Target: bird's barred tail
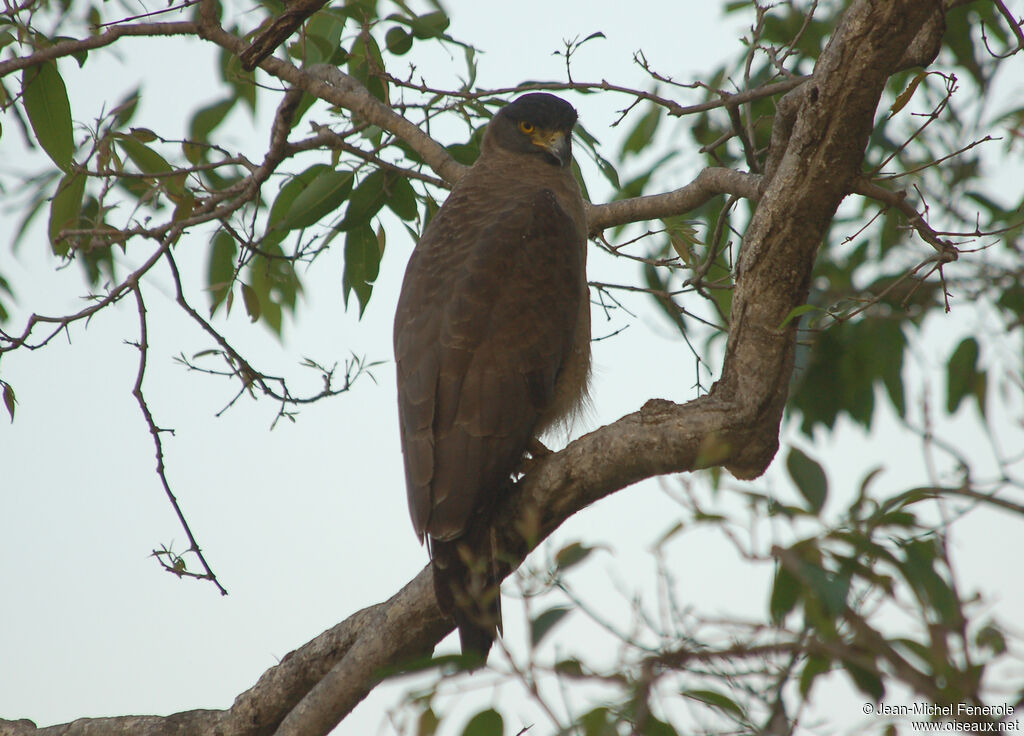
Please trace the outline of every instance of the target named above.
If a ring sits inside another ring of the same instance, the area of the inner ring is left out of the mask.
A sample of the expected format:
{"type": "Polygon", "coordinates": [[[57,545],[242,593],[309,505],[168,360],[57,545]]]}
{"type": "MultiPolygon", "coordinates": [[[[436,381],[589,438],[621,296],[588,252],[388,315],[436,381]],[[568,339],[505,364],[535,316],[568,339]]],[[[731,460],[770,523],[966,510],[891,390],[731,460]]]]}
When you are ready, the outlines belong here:
{"type": "Polygon", "coordinates": [[[449,542],[433,540],[431,546],[434,588],[441,611],[454,618],[459,632],[462,654],[477,657],[484,662],[496,636],[501,632],[500,585],[501,577],[494,551],[488,540],[481,540],[482,544],[474,544],[474,540],[462,538],[449,542]]]}

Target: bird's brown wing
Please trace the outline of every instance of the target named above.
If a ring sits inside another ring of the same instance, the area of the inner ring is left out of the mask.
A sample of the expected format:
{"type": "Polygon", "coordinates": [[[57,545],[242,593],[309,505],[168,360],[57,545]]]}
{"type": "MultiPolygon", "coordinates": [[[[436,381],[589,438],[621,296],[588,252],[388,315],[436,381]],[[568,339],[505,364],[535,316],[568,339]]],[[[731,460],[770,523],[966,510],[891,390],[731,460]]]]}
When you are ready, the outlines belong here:
{"type": "Polygon", "coordinates": [[[440,541],[460,537],[474,512],[486,507],[518,466],[538,418],[551,402],[556,379],[573,346],[582,294],[585,236],[548,190],[534,190],[495,212],[450,199],[428,228],[410,260],[396,314],[395,339],[401,431],[410,507],[416,532],[440,541]]]}

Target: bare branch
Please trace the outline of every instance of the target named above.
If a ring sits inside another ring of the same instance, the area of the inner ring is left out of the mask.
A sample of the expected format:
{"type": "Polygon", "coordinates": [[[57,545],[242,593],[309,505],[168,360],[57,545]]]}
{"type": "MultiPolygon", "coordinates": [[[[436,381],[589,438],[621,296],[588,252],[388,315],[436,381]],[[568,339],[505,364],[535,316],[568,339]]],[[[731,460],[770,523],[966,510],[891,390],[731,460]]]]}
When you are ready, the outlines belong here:
{"type": "MultiPolygon", "coordinates": [[[[1003,0],[995,0],[995,5],[1006,22],[1017,41],[1017,45],[1002,54],[992,54],[998,58],[1006,58],[1024,49],[1024,32],[1021,21],[1016,18],[1006,6],[1003,0]]],[[[982,29],[984,33],[984,25],[982,29]]]]}
{"type": "Polygon", "coordinates": [[[874,199],[896,208],[907,218],[909,223],[925,242],[929,243],[947,262],[956,260],[958,252],[955,246],[940,237],[938,233],[929,226],[922,215],[909,202],[905,191],[890,191],[862,177],[855,180],[851,188],[852,192],[874,199]]]}
{"type": "Polygon", "coordinates": [[[730,194],[749,199],[756,202],[759,198],[762,179],[759,175],[735,171],[730,169],[709,167],[701,171],[695,180],[687,185],[671,192],[616,201],[600,205],[589,205],[587,210],[589,230],[592,235],[610,227],[628,223],[682,214],[698,207],[718,194],[730,194]]]}
{"type": "MultiPolygon", "coordinates": [[[[132,285],[131,290],[135,297],[139,316],[140,331],[139,340],[136,344],[140,354],[137,375],[132,391],[152,437],[155,447],[157,475],[165,492],[188,539],[190,546],[188,551],[196,555],[204,571],[201,575],[192,574],[189,576],[212,581],[222,595],[227,595],[227,591],[221,584],[213,572],[195,538],[167,478],[161,433],[168,431],[157,426],[142,390],[148,355],[148,330],[145,304],[140,286],[137,282],[132,285]]],[[[187,571],[178,569],[176,565],[167,566],[155,551],[154,553],[163,565],[173,573],[180,575],[187,571]]]]}
{"type": "Polygon", "coordinates": [[[189,21],[162,23],[144,23],[112,26],[102,33],[82,39],[68,39],[40,49],[28,56],[16,57],[0,62],[0,78],[16,71],[77,53],[107,46],[126,36],[154,36],[195,35],[198,30],[197,24],[189,21]]]}

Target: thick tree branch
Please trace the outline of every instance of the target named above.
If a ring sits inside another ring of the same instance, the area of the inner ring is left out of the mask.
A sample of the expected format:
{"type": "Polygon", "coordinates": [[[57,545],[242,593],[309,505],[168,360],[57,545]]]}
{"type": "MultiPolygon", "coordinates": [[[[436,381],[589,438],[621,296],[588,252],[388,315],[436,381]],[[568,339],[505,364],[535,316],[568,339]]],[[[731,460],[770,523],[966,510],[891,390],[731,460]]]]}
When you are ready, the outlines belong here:
{"type": "Polygon", "coordinates": [[[909,45],[941,9],[940,3],[903,1],[879,4],[865,1],[853,3],[820,57],[810,81],[787,95],[779,111],[780,130],[773,132],[765,190],[746,233],[737,268],[737,286],[732,305],[732,321],[722,378],[713,393],[734,397],[766,429],[761,440],[738,449],[723,465],[740,478],[753,478],[764,471],[777,449],[777,433],[792,371],[797,321],[793,320],[785,330],[779,329],[791,311],[805,301],[816,251],[837,208],[859,176],[876,109],[888,77],[897,70],[909,45]]]}

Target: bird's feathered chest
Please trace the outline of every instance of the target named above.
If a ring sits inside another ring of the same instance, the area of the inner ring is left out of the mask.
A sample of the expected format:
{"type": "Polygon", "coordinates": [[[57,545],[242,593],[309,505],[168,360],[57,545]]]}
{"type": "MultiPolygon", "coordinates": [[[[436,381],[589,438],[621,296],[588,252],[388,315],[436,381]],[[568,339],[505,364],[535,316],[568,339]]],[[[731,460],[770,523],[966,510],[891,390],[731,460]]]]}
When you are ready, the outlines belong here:
{"type": "Polygon", "coordinates": [[[547,234],[542,228],[556,226],[555,218],[567,219],[566,231],[573,229],[572,238],[582,248],[585,236],[585,220],[580,193],[576,181],[562,171],[541,162],[528,162],[532,165],[497,166],[478,162],[458,183],[426,229],[416,250],[451,249],[456,257],[478,243],[484,237],[499,238],[511,236],[542,238],[547,234]],[[537,198],[545,193],[553,208],[537,198]],[[499,221],[503,224],[504,230],[494,228],[499,221]]]}
{"type": "MultiPolygon", "coordinates": [[[[567,291],[570,284],[576,289],[585,289],[585,216],[577,183],[564,172],[546,164],[532,162],[532,166],[475,165],[456,186],[427,227],[409,262],[399,306],[399,315],[414,302],[418,311],[429,305],[436,310],[447,304],[456,305],[471,295],[496,298],[508,288],[536,293],[537,307],[558,310],[558,293],[567,291]]],[[[522,299],[505,300],[506,306],[517,308],[522,299]]],[[[487,302],[500,309],[502,300],[487,302]]]]}

